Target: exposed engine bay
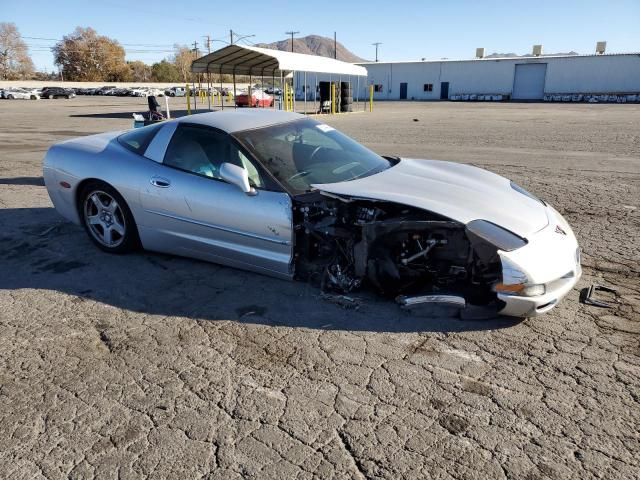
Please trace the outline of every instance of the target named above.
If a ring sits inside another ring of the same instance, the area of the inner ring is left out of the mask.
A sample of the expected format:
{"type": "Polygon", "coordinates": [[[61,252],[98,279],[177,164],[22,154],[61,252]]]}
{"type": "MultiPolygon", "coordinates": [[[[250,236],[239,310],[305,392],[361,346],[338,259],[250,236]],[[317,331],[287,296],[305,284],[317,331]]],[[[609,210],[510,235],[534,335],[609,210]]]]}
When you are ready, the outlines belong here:
{"type": "Polygon", "coordinates": [[[386,297],[397,297],[401,295],[454,294],[463,297],[469,304],[487,306],[497,302],[492,286],[502,280],[501,264],[496,247],[468,230],[465,225],[430,212],[390,202],[329,196],[316,191],[295,197],[294,202],[295,254],[296,277],[319,284],[323,292],[348,293],[367,285],[386,297]]]}

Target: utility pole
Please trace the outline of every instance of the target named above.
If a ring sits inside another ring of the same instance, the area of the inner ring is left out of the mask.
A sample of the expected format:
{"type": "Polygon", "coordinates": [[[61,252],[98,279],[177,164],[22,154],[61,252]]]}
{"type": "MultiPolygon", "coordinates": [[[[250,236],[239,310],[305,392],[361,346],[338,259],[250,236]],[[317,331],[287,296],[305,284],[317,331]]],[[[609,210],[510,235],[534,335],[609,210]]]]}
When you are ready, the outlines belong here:
{"type": "Polygon", "coordinates": [[[378,47],[383,43],[379,42],[376,42],[371,44],[374,45],[376,49],[375,62],[378,62],[378,47]]]}
{"type": "Polygon", "coordinates": [[[335,30],[334,33],[334,59],[337,59],[337,38],[335,30]]]}
{"type": "Polygon", "coordinates": [[[230,30],[230,44],[234,44],[234,35],[234,33],[237,38],[235,40],[238,41],[248,38],[255,37],[255,35],[254,34],[246,35],[242,35],[238,36],[238,33],[233,31],[234,30],[230,30]]]}
{"type": "Polygon", "coordinates": [[[198,45],[197,41],[194,41],[193,44],[194,48],[193,49],[194,54],[195,52],[196,57],[198,57],[198,50],[197,45],[198,45]]]}
{"type": "Polygon", "coordinates": [[[300,33],[299,31],[288,31],[284,33],[291,36],[291,51],[293,54],[294,50],[294,35],[300,33]]]}
{"type": "Polygon", "coordinates": [[[207,52],[210,53],[211,53],[211,40],[210,35],[207,35],[203,37],[206,38],[207,42],[206,40],[207,52]]]}

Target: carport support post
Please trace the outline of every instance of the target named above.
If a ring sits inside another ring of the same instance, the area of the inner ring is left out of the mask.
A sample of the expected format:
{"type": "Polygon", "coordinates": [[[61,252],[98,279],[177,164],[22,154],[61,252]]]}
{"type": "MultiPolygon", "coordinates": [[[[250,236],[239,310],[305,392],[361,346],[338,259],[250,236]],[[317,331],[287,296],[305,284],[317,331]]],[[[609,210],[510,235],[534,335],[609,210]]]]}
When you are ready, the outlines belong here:
{"type": "Polygon", "coordinates": [[[282,110],[282,102],[285,98],[285,91],[283,83],[283,74],[281,69],[280,76],[280,88],[281,92],[279,109],[282,110]]]}
{"type": "Polygon", "coordinates": [[[195,86],[195,81],[192,75],[192,91],[194,102],[194,112],[197,113],[197,98],[195,86]]]}
{"type": "Polygon", "coordinates": [[[222,111],[224,108],[224,101],[222,93],[223,91],[222,72],[222,66],[221,64],[219,71],[220,87],[219,98],[222,111]]]}
{"type": "Polygon", "coordinates": [[[357,82],[356,99],[356,106],[359,100],[359,77],[360,79],[359,75],[357,78],[357,82]]]}
{"type": "Polygon", "coordinates": [[[307,113],[307,89],[308,91],[307,82],[307,73],[305,70],[304,75],[304,110],[305,116],[307,113]]]}
{"type": "Polygon", "coordinates": [[[273,107],[274,111],[276,107],[275,96],[276,96],[275,93],[275,73],[276,72],[272,71],[272,80],[273,98],[273,107]]]}
{"type": "Polygon", "coordinates": [[[317,74],[316,72],[315,79],[314,98],[314,113],[317,113],[318,111],[316,101],[317,103],[318,85],[318,81],[317,74]]]}
{"type": "Polygon", "coordinates": [[[207,87],[208,107],[210,112],[211,110],[211,92],[212,92],[210,80],[211,80],[210,72],[207,71],[207,87]]]}
{"type": "Polygon", "coordinates": [[[296,83],[295,82],[296,72],[292,72],[292,111],[295,112],[296,108],[296,103],[295,92],[296,94],[295,87],[296,83]]]}
{"type": "Polygon", "coordinates": [[[237,108],[236,99],[236,80],[235,67],[234,65],[233,76],[233,93],[234,109],[237,108]]]}

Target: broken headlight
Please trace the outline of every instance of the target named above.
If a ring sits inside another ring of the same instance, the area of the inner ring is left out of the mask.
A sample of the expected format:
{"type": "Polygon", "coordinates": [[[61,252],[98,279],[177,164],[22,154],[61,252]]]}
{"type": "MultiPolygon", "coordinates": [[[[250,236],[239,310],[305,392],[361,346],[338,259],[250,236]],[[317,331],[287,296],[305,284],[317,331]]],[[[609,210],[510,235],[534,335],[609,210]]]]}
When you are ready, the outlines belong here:
{"type": "Polygon", "coordinates": [[[505,229],[485,220],[473,220],[466,225],[466,229],[470,232],[503,251],[512,251],[522,247],[528,244],[526,240],[505,229]]]}
{"type": "Polygon", "coordinates": [[[510,295],[529,297],[544,295],[546,292],[546,286],[543,284],[526,285],[521,283],[517,284],[507,284],[499,283],[494,286],[494,292],[510,295]]]}

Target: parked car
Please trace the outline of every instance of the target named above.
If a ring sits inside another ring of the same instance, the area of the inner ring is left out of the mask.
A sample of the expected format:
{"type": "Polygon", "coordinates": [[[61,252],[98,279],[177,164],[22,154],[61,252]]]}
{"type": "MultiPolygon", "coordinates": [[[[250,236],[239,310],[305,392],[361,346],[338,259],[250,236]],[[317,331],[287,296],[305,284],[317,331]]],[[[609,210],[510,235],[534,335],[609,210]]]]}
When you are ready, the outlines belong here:
{"type": "Polygon", "coordinates": [[[130,94],[131,96],[140,97],[146,97],[150,95],[149,89],[142,87],[136,87],[131,89],[130,94]]]}
{"type": "Polygon", "coordinates": [[[43,87],[41,94],[41,98],[53,99],[56,98],[67,98],[65,99],[73,98],[77,95],[70,89],[59,87],[43,87]]]}
{"type": "Polygon", "coordinates": [[[246,91],[237,95],[235,101],[236,106],[264,107],[268,107],[273,106],[274,101],[273,97],[264,92],[260,90],[251,90],[251,97],[246,91]]]}
{"type": "Polygon", "coordinates": [[[11,88],[6,90],[4,94],[6,99],[25,99],[36,100],[40,99],[39,93],[36,89],[16,88],[11,88]]]}
{"type": "Polygon", "coordinates": [[[124,253],[141,246],[149,250],[197,258],[287,279],[317,280],[326,292],[351,292],[365,283],[404,306],[438,302],[519,317],[535,316],[549,311],[572,289],[581,276],[580,249],[569,224],[554,208],[509,180],[488,171],[461,163],[380,156],[329,126],[299,114],[268,109],[213,112],[188,116],[133,130],[88,136],[52,145],[44,159],[43,176],[51,200],[61,216],[83,226],[91,241],[105,252],[124,253]]]}
{"type": "Polygon", "coordinates": [[[114,86],[102,86],[104,87],[99,87],[95,92],[96,95],[106,95],[110,94],[117,88],[114,86]]]}
{"type": "Polygon", "coordinates": [[[178,87],[174,86],[164,91],[167,96],[174,97],[182,97],[186,95],[186,88],[184,87],[178,87]]]}

